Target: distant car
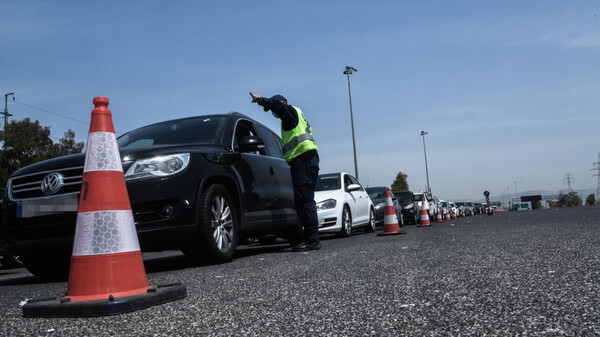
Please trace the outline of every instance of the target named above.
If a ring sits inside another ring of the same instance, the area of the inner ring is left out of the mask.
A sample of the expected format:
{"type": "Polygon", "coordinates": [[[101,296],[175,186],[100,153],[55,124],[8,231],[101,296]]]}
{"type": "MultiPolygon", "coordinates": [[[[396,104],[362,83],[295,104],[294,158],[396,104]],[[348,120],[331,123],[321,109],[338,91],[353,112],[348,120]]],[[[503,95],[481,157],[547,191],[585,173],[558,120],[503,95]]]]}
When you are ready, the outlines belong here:
{"type": "Polygon", "coordinates": [[[434,206],[435,207],[433,200],[427,196],[428,195],[422,192],[418,192],[420,193],[414,193],[414,208],[420,216],[420,212],[422,207],[423,200],[424,201],[427,208],[429,218],[431,219],[435,214],[434,206]]]}
{"type": "Polygon", "coordinates": [[[347,237],[351,235],[352,230],[358,228],[362,229],[366,232],[373,232],[375,229],[375,210],[372,202],[365,190],[356,178],[345,172],[320,174],[315,189],[315,200],[317,204],[317,210],[319,221],[319,233],[335,233],[341,237],[347,237]]]}
{"type": "Polygon", "coordinates": [[[414,194],[410,191],[394,191],[393,194],[395,195],[398,202],[401,208],[401,212],[403,220],[403,223],[407,223],[416,224],[419,218],[419,213],[414,206],[414,194]]]}
{"type": "Polygon", "coordinates": [[[455,203],[453,202],[449,202],[448,205],[451,217],[458,217],[459,215],[459,211],[455,203]]]}
{"type": "Polygon", "coordinates": [[[403,222],[401,208],[400,204],[399,204],[395,195],[391,193],[391,188],[383,186],[379,186],[377,187],[367,187],[366,190],[368,194],[374,205],[375,213],[375,221],[377,226],[383,226],[384,222],[385,211],[386,197],[386,191],[390,189],[390,195],[395,211],[398,223],[402,226],[403,222]]]}

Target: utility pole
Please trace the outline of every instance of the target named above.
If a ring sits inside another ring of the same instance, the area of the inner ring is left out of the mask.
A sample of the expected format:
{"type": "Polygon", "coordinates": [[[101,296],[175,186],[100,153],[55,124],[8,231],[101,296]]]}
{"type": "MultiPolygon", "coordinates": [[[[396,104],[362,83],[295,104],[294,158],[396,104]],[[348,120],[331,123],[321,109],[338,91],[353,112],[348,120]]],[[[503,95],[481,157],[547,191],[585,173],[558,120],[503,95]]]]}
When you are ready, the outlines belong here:
{"type": "Polygon", "coordinates": [[[572,180],[574,180],[574,178],[568,172],[563,180],[563,182],[567,183],[569,193],[573,191],[572,188],[572,180]]]}
{"type": "Polygon", "coordinates": [[[8,117],[10,117],[13,115],[9,113],[7,108],[8,96],[11,96],[12,94],[13,101],[15,100],[14,95],[14,93],[10,92],[12,93],[5,94],[5,103],[4,112],[2,113],[4,116],[4,141],[6,141],[6,127],[8,123],[8,117]]]}
{"type": "Polygon", "coordinates": [[[598,153],[598,161],[592,164],[597,166],[589,171],[597,171],[597,173],[592,176],[598,176],[597,191],[596,196],[596,200],[599,200],[600,194],[600,153],[598,153]]]}

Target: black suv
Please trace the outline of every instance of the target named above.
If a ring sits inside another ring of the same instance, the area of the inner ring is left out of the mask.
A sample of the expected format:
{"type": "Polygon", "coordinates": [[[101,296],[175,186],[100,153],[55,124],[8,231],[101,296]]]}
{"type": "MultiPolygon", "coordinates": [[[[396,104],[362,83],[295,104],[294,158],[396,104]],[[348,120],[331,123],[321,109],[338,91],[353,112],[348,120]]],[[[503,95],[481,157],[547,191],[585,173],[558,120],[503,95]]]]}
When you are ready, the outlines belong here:
{"type": "MultiPolygon", "coordinates": [[[[283,156],[281,138],[268,128],[239,113],[219,114],[180,119],[149,125],[124,134],[117,139],[127,187],[142,252],[179,249],[201,263],[220,263],[229,261],[234,257],[238,243],[245,242],[247,238],[284,237],[295,243],[302,237],[293,201],[293,190],[289,167],[283,156]]],[[[20,256],[29,272],[42,277],[60,277],[68,273],[77,215],[77,205],[84,165],[84,153],[39,162],[16,171],[10,178],[4,198],[3,224],[7,250],[20,256]],[[50,189],[44,180],[60,181],[60,186],[50,189]]]]}

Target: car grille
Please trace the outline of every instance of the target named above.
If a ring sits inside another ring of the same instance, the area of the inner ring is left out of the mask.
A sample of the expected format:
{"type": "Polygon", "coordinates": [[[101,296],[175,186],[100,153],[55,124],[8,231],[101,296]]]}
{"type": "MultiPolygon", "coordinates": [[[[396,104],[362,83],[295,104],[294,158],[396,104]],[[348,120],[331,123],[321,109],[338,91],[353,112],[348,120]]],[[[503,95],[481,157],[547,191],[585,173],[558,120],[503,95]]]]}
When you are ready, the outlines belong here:
{"type": "Polygon", "coordinates": [[[74,167],[39,172],[18,176],[11,178],[9,188],[9,196],[11,200],[15,201],[27,199],[46,198],[50,196],[43,193],[41,187],[43,178],[54,171],[63,175],[63,186],[55,193],[51,196],[76,193],[80,192],[83,172],[83,166],[78,166],[74,167]]]}

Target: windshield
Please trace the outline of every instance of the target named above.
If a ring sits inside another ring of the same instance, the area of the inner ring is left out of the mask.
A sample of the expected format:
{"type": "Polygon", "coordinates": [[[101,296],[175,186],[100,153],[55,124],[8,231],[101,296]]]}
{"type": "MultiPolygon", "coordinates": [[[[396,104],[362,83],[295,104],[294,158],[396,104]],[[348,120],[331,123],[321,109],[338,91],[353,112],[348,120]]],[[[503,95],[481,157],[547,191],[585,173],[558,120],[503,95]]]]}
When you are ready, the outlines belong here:
{"type": "Polygon", "coordinates": [[[338,174],[330,174],[326,175],[322,175],[318,176],[317,182],[316,184],[315,191],[319,191],[336,190],[341,188],[340,179],[340,175],[338,174]]]}
{"type": "Polygon", "coordinates": [[[119,137],[117,141],[119,147],[123,148],[142,147],[162,145],[185,144],[198,144],[213,145],[218,143],[227,117],[225,116],[205,116],[203,117],[193,118],[170,121],[151,125],[134,130],[119,137]]]}
{"type": "Polygon", "coordinates": [[[386,197],[386,189],[384,188],[366,188],[366,191],[371,199],[382,199],[386,197]]]}
{"type": "Polygon", "coordinates": [[[397,198],[399,202],[403,203],[404,202],[412,202],[413,200],[412,195],[409,193],[395,192],[397,193],[394,193],[397,198]]]}
{"type": "Polygon", "coordinates": [[[423,199],[424,195],[422,194],[415,194],[414,196],[414,200],[417,201],[423,201],[423,199]]]}

